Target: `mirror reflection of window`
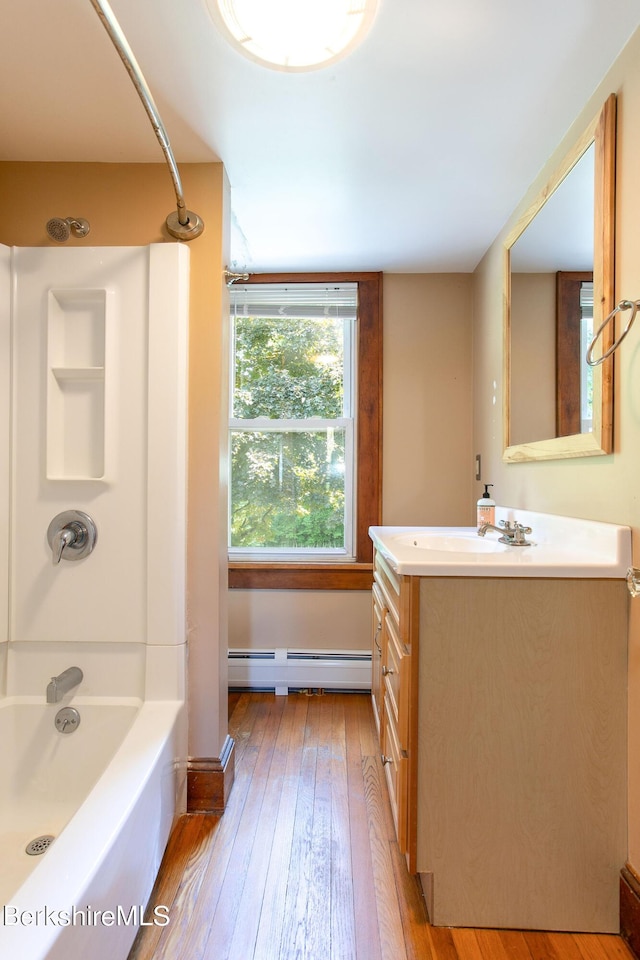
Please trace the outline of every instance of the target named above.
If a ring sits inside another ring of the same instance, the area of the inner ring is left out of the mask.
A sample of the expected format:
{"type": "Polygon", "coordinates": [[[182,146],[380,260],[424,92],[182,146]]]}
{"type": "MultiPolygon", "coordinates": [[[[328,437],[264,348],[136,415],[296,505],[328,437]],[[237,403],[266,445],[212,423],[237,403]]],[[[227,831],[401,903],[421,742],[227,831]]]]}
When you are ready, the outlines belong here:
{"type": "Polygon", "coordinates": [[[513,443],[523,443],[582,433],[582,420],[593,420],[582,408],[581,367],[580,325],[579,284],[565,293],[557,287],[561,277],[592,280],[593,263],[594,173],[595,150],[592,143],[582,155],[511,248],[511,437],[513,443]],[[565,304],[562,299],[566,296],[571,302],[565,304]]]}
{"type": "MultiPolygon", "coordinates": [[[[504,245],[504,321],[505,343],[504,382],[504,460],[509,463],[600,455],[612,452],[613,402],[613,363],[583,373],[582,362],[591,326],[598,327],[614,305],[615,168],[616,97],[612,94],[573,144],[540,191],[507,234],[504,245]],[[580,305],[581,282],[593,284],[593,294],[586,285],[582,293],[584,312],[580,305]],[[554,276],[558,289],[553,297],[554,276]]],[[[612,343],[609,327],[602,335],[604,353],[612,343]]]]}
{"type": "Polygon", "coordinates": [[[580,284],[580,355],[581,359],[580,370],[581,422],[581,433],[593,432],[593,367],[586,363],[587,350],[593,338],[593,281],[585,281],[580,284]]]}
{"type": "Polygon", "coordinates": [[[586,364],[586,349],[589,343],[589,331],[593,329],[593,271],[559,271],[556,275],[556,300],[555,304],[556,348],[555,378],[556,384],[556,436],[563,437],[593,432],[593,394],[594,390],[593,369],[586,364]]]}

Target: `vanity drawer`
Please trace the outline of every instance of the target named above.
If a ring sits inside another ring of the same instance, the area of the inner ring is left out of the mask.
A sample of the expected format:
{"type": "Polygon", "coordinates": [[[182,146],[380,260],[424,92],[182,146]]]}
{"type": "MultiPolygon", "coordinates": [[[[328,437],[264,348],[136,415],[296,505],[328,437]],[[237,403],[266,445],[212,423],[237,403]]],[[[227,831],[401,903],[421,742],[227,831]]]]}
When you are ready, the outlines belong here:
{"type": "Polygon", "coordinates": [[[384,767],[387,784],[398,844],[402,851],[406,850],[407,832],[407,787],[408,765],[406,754],[400,748],[393,719],[390,715],[385,714],[382,760],[384,767]]]}
{"type": "Polygon", "coordinates": [[[397,623],[399,623],[400,613],[400,580],[394,573],[383,557],[378,553],[376,553],[375,563],[374,580],[377,584],[384,599],[386,607],[393,615],[397,623]]]}
{"type": "Polygon", "coordinates": [[[407,652],[404,644],[400,639],[391,618],[387,615],[385,623],[386,646],[382,664],[382,673],[384,688],[385,710],[391,713],[393,718],[400,750],[407,751],[409,746],[409,732],[410,656],[407,652]]]}
{"type": "Polygon", "coordinates": [[[373,624],[374,632],[374,640],[380,647],[382,653],[382,631],[384,618],[387,608],[383,596],[377,583],[375,581],[372,588],[373,608],[373,614],[374,620],[373,624]]]}

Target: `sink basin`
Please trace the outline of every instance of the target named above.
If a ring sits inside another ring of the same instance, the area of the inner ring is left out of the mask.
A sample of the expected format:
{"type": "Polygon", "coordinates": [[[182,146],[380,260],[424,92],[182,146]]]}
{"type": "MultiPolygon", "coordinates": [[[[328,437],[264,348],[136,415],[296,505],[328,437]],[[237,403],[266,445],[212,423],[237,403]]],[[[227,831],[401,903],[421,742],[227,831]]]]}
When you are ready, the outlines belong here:
{"type": "Polygon", "coordinates": [[[392,538],[404,546],[415,547],[422,550],[430,550],[463,553],[499,553],[507,550],[508,546],[496,540],[487,540],[475,535],[441,535],[425,533],[414,533],[392,538]]]}
{"type": "Polygon", "coordinates": [[[435,526],[371,527],[369,533],[377,549],[395,572],[401,575],[471,577],[515,577],[624,578],[631,563],[631,528],[605,523],[505,507],[496,507],[496,525],[503,521],[518,521],[533,530],[527,537],[531,545],[521,547],[499,543],[499,531],[489,530],[484,538],[478,537],[476,528],[435,526]]]}

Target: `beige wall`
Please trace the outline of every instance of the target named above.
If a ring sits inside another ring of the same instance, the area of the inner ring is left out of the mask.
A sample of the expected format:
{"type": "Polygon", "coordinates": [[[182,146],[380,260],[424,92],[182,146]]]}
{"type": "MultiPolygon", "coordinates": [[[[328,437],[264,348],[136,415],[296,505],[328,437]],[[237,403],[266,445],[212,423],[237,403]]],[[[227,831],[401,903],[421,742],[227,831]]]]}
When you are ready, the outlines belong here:
{"type": "MultiPolygon", "coordinates": [[[[220,480],[220,447],[226,431],[220,431],[221,418],[226,419],[226,392],[220,385],[227,373],[222,304],[227,291],[221,277],[225,256],[228,186],[222,164],[182,164],[180,168],[187,205],[205,221],[204,235],[189,243],[191,268],[190,297],[188,591],[190,755],[218,757],[227,732],[226,647],[226,511],[218,506],[226,497],[226,480],[220,480]]],[[[175,209],[172,183],[165,164],[26,163],[0,162],[0,194],[3,199],[3,215],[0,225],[0,243],[21,246],[49,245],[44,223],[53,216],[87,218],[92,230],[87,240],[70,240],[69,245],[143,245],[171,240],[164,232],[165,217],[175,209]]]]}
{"type": "Polygon", "coordinates": [[[229,643],[232,648],[247,649],[291,648],[353,650],[370,648],[371,603],[369,591],[243,590],[229,590],[229,643]]]}
{"type": "Polygon", "coordinates": [[[450,274],[432,275],[384,274],[383,428],[383,522],[387,525],[462,525],[475,523],[475,503],[482,491],[476,493],[471,446],[472,414],[471,322],[472,284],[470,275],[450,274]]]}
{"type": "MultiPolygon", "coordinates": [[[[607,456],[574,460],[513,464],[502,463],[502,241],[574,139],[570,133],[546,166],[502,234],[491,247],[476,271],[474,298],[474,444],[483,454],[485,469],[495,483],[494,495],[498,503],[524,508],[625,524],[633,527],[634,563],[640,564],[640,329],[633,330],[617,356],[615,378],[614,454],[607,456]]],[[[637,172],[640,153],[640,128],[636,120],[640,111],[640,31],[626,47],[574,126],[574,135],[584,127],[612,91],[618,94],[616,276],[615,300],[640,298],[640,179],[637,172]]],[[[631,863],[640,869],[640,601],[630,602],[631,618],[629,644],[629,855],[631,863]]]]}
{"type": "MultiPolygon", "coordinates": [[[[471,449],[471,313],[472,279],[470,275],[384,275],[383,329],[383,522],[388,525],[473,524],[476,496],[471,449]]],[[[370,592],[350,591],[230,591],[229,595],[229,646],[236,648],[300,647],[338,649],[369,649],[371,642],[370,592]]]]}

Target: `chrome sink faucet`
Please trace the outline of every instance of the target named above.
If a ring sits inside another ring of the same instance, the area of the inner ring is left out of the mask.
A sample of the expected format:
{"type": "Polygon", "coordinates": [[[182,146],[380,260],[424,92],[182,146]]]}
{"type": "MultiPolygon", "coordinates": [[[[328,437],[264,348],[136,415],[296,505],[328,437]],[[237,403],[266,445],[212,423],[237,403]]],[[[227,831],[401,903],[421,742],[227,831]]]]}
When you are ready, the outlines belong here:
{"type": "Polygon", "coordinates": [[[532,533],[532,529],[516,521],[506,521],[502,520],[499,526],[489,523],[482,524],[478,529],[478,536],[484,537],[488,530],[494,530],[502,534],[499,538],[499,542],[514,546],[526,546],[531,545],[531,542],[526,540],[526,535],[532,533]]]}
{"type": "Polygon", "coordinates": [[[70,667],[59,675],[51,678],[46,690],[46,703],[56,703],[62,700],[63,696],[75,687],[79,685],[83,678],[83,671],[78,667],[70,667]]]}

